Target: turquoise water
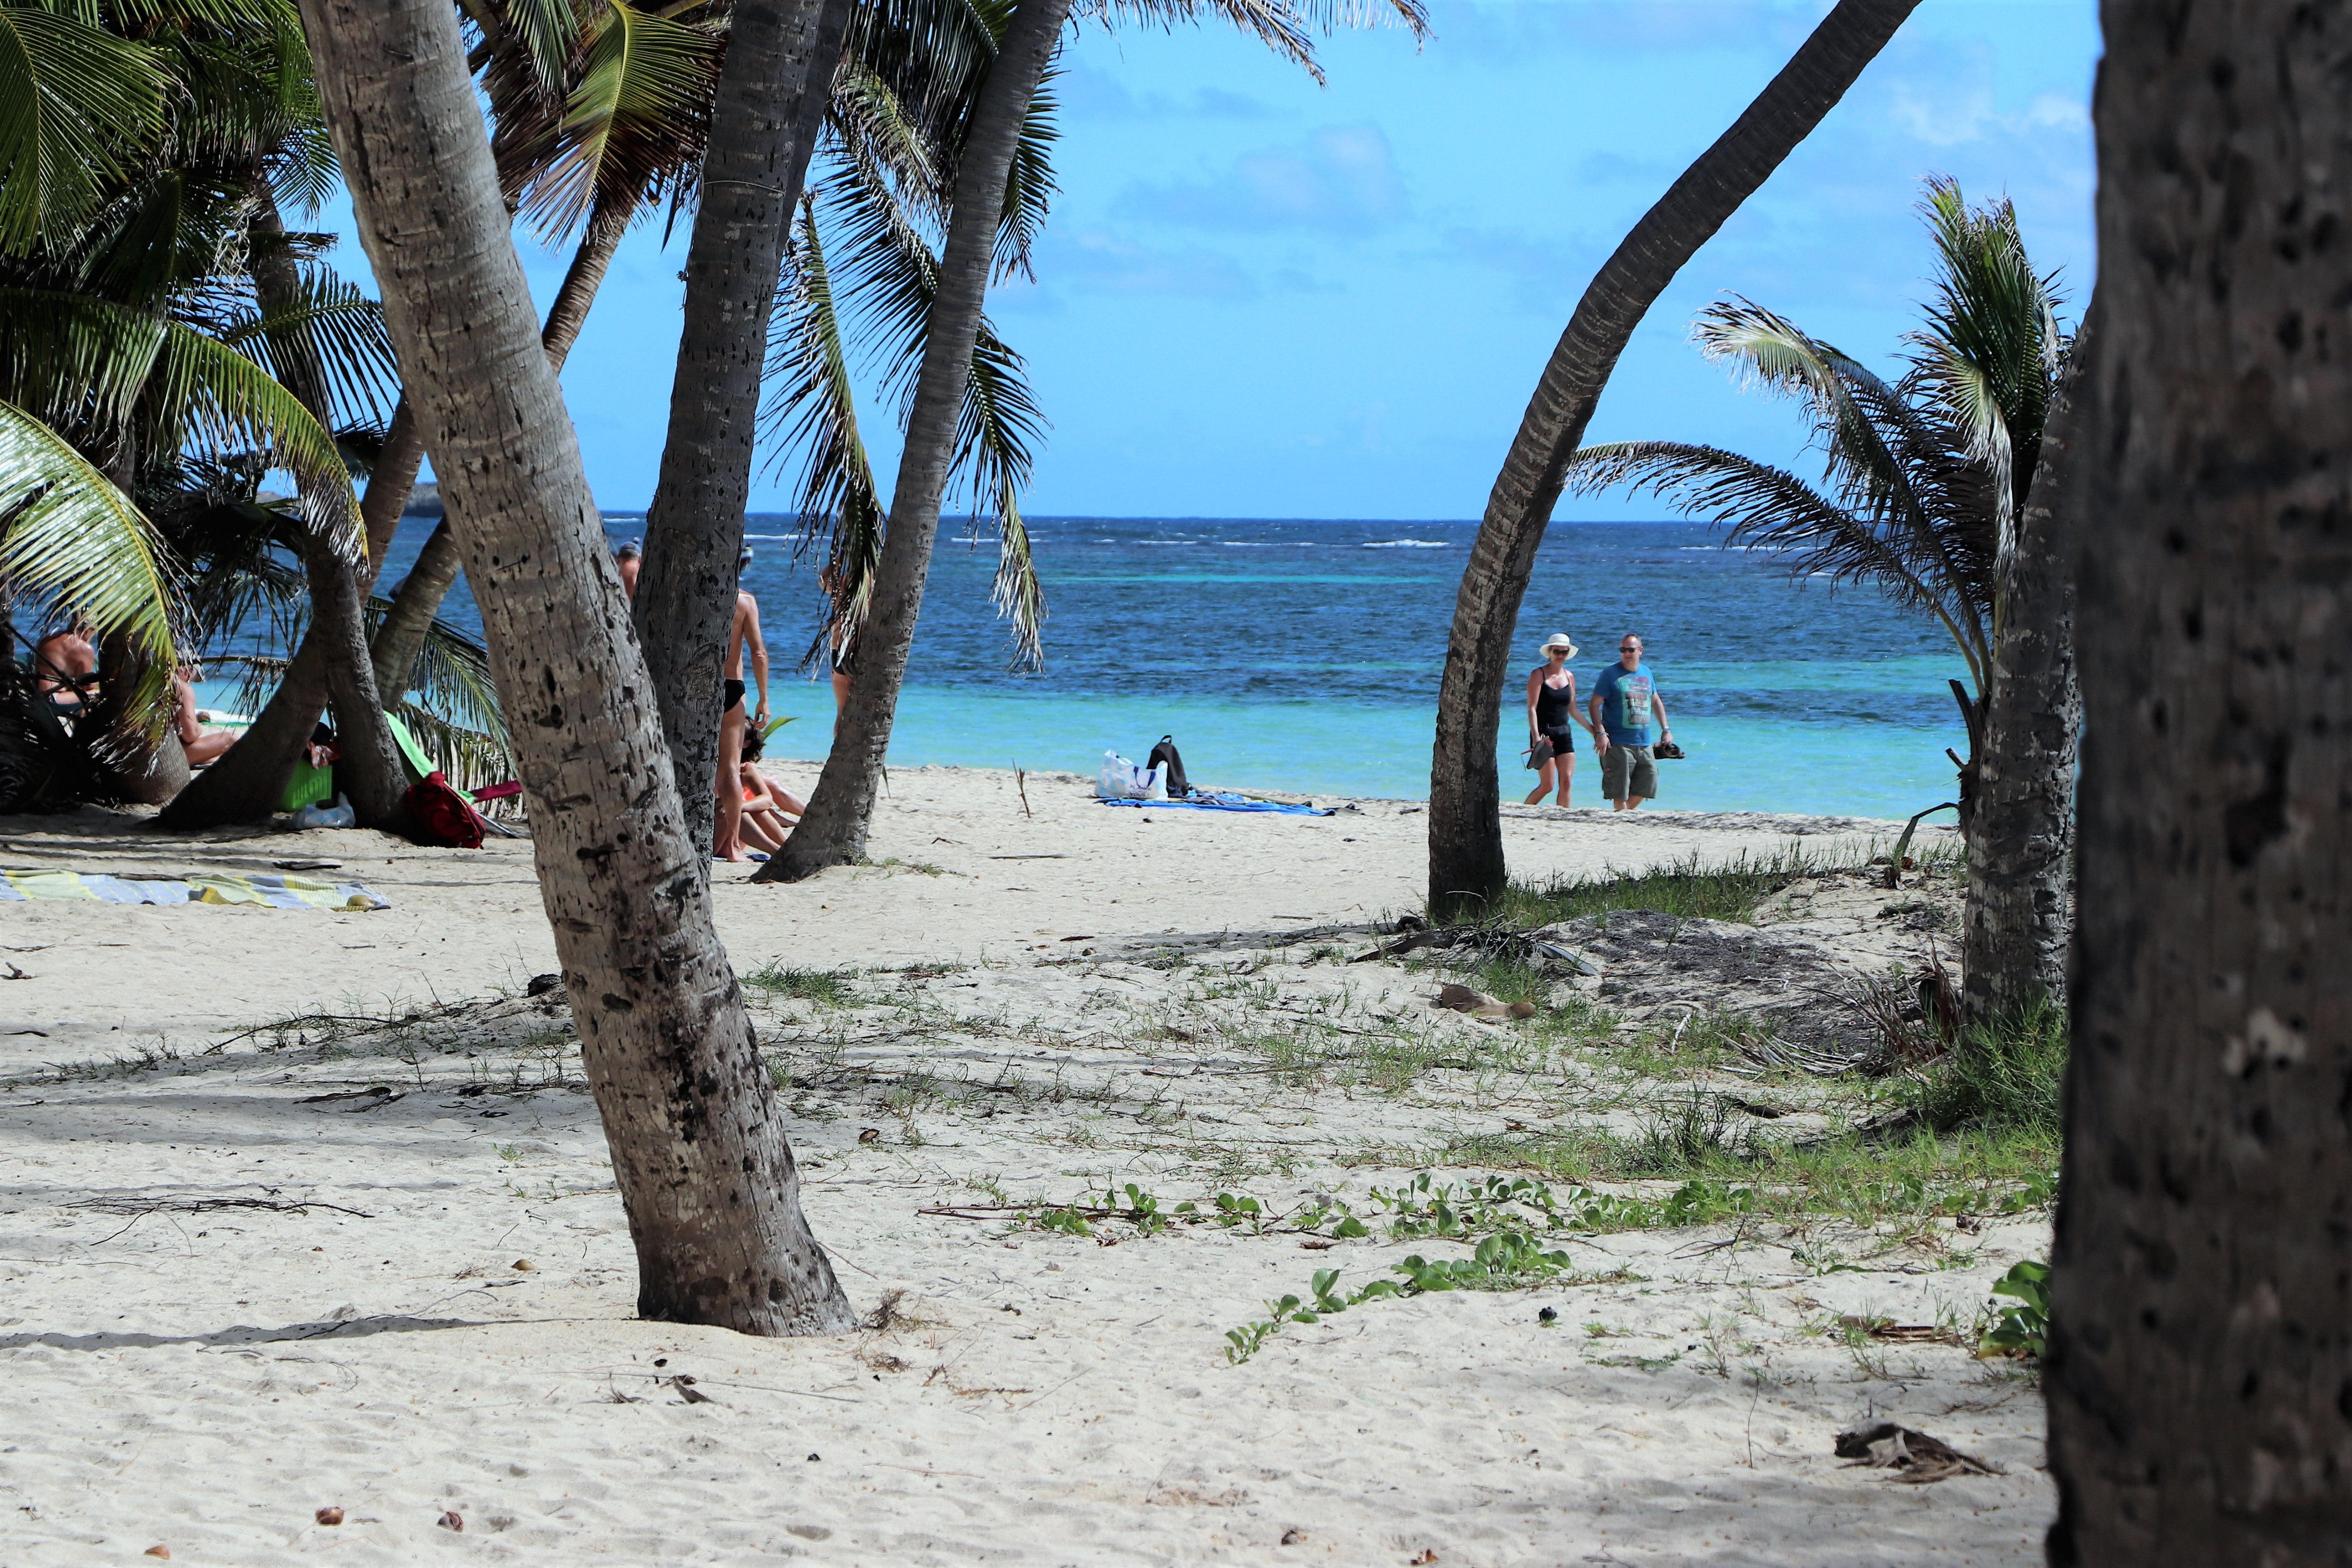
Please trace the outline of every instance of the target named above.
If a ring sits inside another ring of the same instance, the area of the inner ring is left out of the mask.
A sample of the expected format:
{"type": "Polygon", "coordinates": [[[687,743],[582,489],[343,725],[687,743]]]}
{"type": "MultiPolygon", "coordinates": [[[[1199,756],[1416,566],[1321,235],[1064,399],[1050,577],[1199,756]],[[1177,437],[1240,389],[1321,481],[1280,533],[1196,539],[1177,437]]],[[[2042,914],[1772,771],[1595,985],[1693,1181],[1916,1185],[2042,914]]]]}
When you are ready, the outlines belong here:
{"type": "MultiPolygon", "coordinates": [[[[893,764],[948,763],[1093,774],[1108,748],[1140,761],[1161,733],[1173,733],[1196,783],[1337,795],[1426,798],[1435,694],[1454,596],[1475,523],[1067,518],[1032,520],[1049,607],[1044,670],[1008,669],[1011,644],[988,602],[993,547],[941,542],[890,748],[893,764]]],[[[1720,549],[1703,524],[1554,524],[1543,545],[1521,623],[1497,751],[1507,798],[1523,797],[1535,782],[1522,765],[1524,680],[1541,639],[1559,629],[1575,637],[1580,696],[1626,629],[1640,630],[1686,762],[1661,763],[1661,806],[1905,816],[1952,795],[1948,748],[1966,744],[1945,680],[1964,671],[1938,626],[1868,592],[1791,580],[1764,557],[1720,549]]],[[[817,761],[828,742],[834,707],[829,682],[795,672],[818,623],[814,571],[792,562],[786,519],[755,515],[748,527],[757,553],[746,584],[760,599],[772,656],[772,710],[799,720],[778,735],[777,754],[817,761]]],[[[397,580],[431,525],[411,520],[384,575],[397,580]]],[[[1594,759],[1580,749],[1577,804],[1599,802],[1594,759]]],[[[643,513],[607,514],[615,542],[640,531],[643,513]]],[[[448,613],[479,630],[462,587],[448,613]]]]}

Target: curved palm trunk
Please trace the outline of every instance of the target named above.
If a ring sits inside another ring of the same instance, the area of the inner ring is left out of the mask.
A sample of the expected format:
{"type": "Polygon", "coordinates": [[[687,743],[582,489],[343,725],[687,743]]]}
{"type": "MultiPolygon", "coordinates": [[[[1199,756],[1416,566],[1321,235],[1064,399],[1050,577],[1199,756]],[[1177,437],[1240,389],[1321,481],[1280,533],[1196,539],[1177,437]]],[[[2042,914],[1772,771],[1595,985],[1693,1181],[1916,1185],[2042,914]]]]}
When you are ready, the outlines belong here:
{"type": "Polygon", "coordinates": [[[849,0],[772,0],[736,10],[716,96],[702,171],[701,195],[688,254],[684,319],[662,463],[646,522],[645,550],[632,616],[652,676],[690,833],[707,858],[712,841],[723,664],[732,616],[769,325],[792,216],[796,207],[853,7],[849,0]]]}
{"type": "Polygon", "coordinates": [[[1019,0],[977,100],[958,170],[953,204],[883,549],[873,577],[867,616],[858,633],[858,667],[828,757],[801,823],[754,880],[798,880],[824,868],[864,859],[869,821],[919,614],[992,267],[994,242],[1013,155],[1031,104],[1071,8],[1070,0],[1019,0]]]}
{"type": "MultiPolygon", "coordinates": [[[[374,557],[346,562],[322,534],[306,533],[299,542],[310,608],[310,621],[279,686],[247,735],[175,799],[162,816],[167,826],[184,829],[268,815],[281,797],[296,760],[324,709],[335,714],[339,749],[335,783],[351,805],[359,826],[398,827],[406,824],[406,774],[377,696],[367,651],[362,607],[363,582],[373,575],[374,557]]],[[[265,310],[289,307],[298,301],[299,276],[293,258],[282,246],[264,245],[255,248],[251,267],[257,300],[265,310]]],[[[332,428],[332,413],[319,368],[296,354],[287,372],[288,387],[323,426],[332,428]]],[[[283,235],[283,226],[265,183],[251,187],[258,207],[250,230],[265,237],[283,235]]],[[[329,513],[341,503],[335,498],[310,498],[314,512],[329,513]]]]}
{"type": "Polygon", "coordinates": [[[2352,1204],[2352,819],[2344,793],[2352,771],[2352,366],[2338,336],[2352,283],[2352,199],[2341,152],[2351,143],[2352,9],[2272,0],[2191,0],[2159,7],[2107,0],[2095,107],[2101,331],[2078,584],[2078,643],[2084,707],[2073,1040],[2045,1384],[2059,1514],[2046,1543],[2051,1564],[2337,1564],[2352,1535],[2352,1293],[2345,1267],[2352,1204]]]}
{"type": "Polygon", "coordinates": [[[1540,539],[1562,489],[1565,472],[1617,359],[1646,310],[1682,267],[1827,114],[1917,4],[1917,0],[1843,0],[1728,131],[1683,174],[1627,237],[1589,286],[1549,359],[1492,492],[1457,597],[1439,698],[1429,828],[1429,898],[1433,909],[1480,908],[1503,889],[1506,875],[1496,749],[1512,637],[1540,539]]]}
{"type": "MultiPolygon", "coordinates": [[[[386,707],[397,705],[409,689],[415,666],[433,621],[460,570],[460,553],[446,510],[393,599],[371,645],[374,681],[386,707]]],[[[593,214],[551,308],[541,335],[551,368],[560,374],[635,209],[593,214]]],[[[408,479],[412,489],[416,467],[412,461],[408,479]]],[[[372,549],[372,553],[380,563],[383,552],[372,549]]]]}
{"type": "Polygon", "coordinates": [[[439,0],[301,0],[320,93],[405,381],[440,470],[483,619],[532,821],[534,857],[589,1079],[601,1110],[640,1267],[640,1313],[768,1334],[844,1331],[852,1325],[848,1305],[799,1207],[796,1168],[739,989],[717,938],[699,856],[687,830],[647,681],[556,378],[539,340],[453,11],[439,0]]]}
{"type": "Polygon", "coordinates": [[[1976,755],[1964,921],[1963,1007],[1970,1022],[2019,1016],[2043,997],[2063,1002],[2072,917],[2069,861],[2074,841],[2074,789],[2081,705],[2075,669],[2073,552],[2083,493],[2084,409],[2095,339],[2095,295],[2051,401],[2030,490],[2017,515],[2014,543],[1998,567],[1999,619],[1993,675],[1981,721],[1982,743],[1976,755]]]}

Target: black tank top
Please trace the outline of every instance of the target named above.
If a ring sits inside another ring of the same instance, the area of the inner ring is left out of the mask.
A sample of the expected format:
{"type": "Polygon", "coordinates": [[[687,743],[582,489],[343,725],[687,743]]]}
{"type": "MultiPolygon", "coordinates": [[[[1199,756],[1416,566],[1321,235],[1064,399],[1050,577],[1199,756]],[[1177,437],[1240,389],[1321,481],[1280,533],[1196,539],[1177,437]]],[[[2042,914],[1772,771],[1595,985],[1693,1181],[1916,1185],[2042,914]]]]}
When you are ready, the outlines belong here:
{"type": "Polygon", "coordinates": [[[1570,728],[1574,709],[1574,696],[1572,687],[1555,688],[1539,682],[1537,699],[1537,715],[1538,729],[1546,732],[1562,732],[1570,728]]]}

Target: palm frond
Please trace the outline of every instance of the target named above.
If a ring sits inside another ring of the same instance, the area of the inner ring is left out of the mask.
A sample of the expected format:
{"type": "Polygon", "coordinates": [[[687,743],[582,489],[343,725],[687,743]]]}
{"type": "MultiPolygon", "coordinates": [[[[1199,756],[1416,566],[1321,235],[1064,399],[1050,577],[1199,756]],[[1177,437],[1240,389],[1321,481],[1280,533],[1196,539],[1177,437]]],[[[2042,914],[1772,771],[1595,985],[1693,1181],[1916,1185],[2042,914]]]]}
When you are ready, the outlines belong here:
{"type": "Polygon", "coordinates": [[[702,26],[682,24],[614,0],[606,0],[588,26],[562,115],[517,151],[523,214],[551,240],[574,228],[596,204],[650,205],[698,162],[705,141],[724,40],[702,26]]]}
{"type": "Polygon", "coordinates": [[[1570,488],[1583,495],[1625,485],[1633,494],[1646,489],[1686,515],[1703,516],[1726,531],[1726,542],[1774,551],[1795,576],[1822,575],[1840,583],[1869,583],[1899,603],[1932,613],[1950,635],[1982,692],[1990,668],[1990,649],[1956,585],[1924,569],[1906,548],[1900,527],[1843,507],[1789,472],[1713,447],[1666,442],[1599,444],[1578,451],[1568,468],[1570,488]]]}
{"type": "Polygon", "coordinates": [[[2000,550],[2009,550],[2015,510],[2022,504],[2038,453],[2040,435],[2059,366],[2061,342],[2055,320],[2055,275],[2036,275],[2027,256],[2013,208],[2006,200],[1969,209],[1956,181],[1930,178],[1921,207],[1937,251],[1941,271],[1925,326],[1906,335],[1915,352],[1912,382],[1933,392],[1964,433],[1969,455],[1986,466],[1992,478],[1991,500],[2000,550]]]}
{"type": "Polygon", "coordinates": [[[38,246],[62,244],[98,204],[103,184],[122,175],[124,157],[151,146],[163,128],[166,77],[151,50],[109,33],[90,17],[61,8],[13,4],[0,7],[0,254],[29,252],[38,246]]]}
{"type": "Polygon", "coordinates": [[[801,662],[808,664],[834,639],[861,623],[884,535],[884,516],[868,457],[858,430],[855,389],[826,255],[815,221],[814,198],[804,197],[792,237],[782,308],[778,310],[768,358],[772,386],[761,417],[762,433],[775,453],[772,471],[796,460],[803,466],[794,502],[803,551],[819,539],[825,541],[830,579],[836,584],[833,609],[801,662]]]}
{"type": "Polygon", "coordinates": [[[975,517],[992,514],[1000,536],[1000,555],[992,595],[1000,613],[1013,626],[1016,666],[1042,667],[1045,597],[1018,506],[1019,493],[1027,487],[1034,466],[1034,448],[1046,424],[1024,377],[1021,357],[1003,342],[983,316],[960,415],[955,468],[970,477],[975,517]]]}
{"type": "Polygon", "coordinates": [[[1003,281],[1016,276],[1034,279],[1032,256],[1056,188],[1050,160],[1052,144],[1059,138],[1055,118],[1058,105],[1051,88],[1059,68],[1050,63],[1040,82],[1022,127],[1010,170],[994,250],[994,280],[1003,281]]]}
{"type": "Polygon", "coordinates": [[[167,696],[177,657],[173,626],[173,594],[147,521],[119,489],[44,423],[13,404],[0,402],[0,580],[83,616],[103,634],[125,634],[143,657],[144,675],[131,710],[150,715],[167,696]]]}
{"type": "Polygon", "coordinates": [[[346,279],[323,268],[310,267],[301,269],[297,300],[290,305],[254,314],[218,333],[221,341],[256,361],[275,378],[284,383],[289,364],[314,365],[323,377],[329,404],[339,421],[383,422],[398,397],[398,366],[379,303],[346,279]]]}

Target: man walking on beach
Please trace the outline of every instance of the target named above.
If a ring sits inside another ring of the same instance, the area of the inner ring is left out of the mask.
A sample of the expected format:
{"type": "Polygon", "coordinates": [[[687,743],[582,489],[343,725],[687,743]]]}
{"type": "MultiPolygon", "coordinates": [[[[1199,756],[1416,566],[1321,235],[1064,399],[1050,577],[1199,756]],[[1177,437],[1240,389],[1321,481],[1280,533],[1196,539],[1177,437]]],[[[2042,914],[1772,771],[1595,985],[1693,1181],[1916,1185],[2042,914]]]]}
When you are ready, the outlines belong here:
{"type": "Polygon", "coordinates": [[[1662,742],[1672,740],[1666,713],[1651,676],[1640,668],[1644,646],[1637,635],[1629,633],[1621,638],[1619,662],[1604,668],[1595,679],[1589,708],[1597,731],[1596,743],[1601,764],[1603,792],[1616,811],[1633,810],[1656,794],[1656,774],[1650,726],[1654,710],[1662,742]]]}

